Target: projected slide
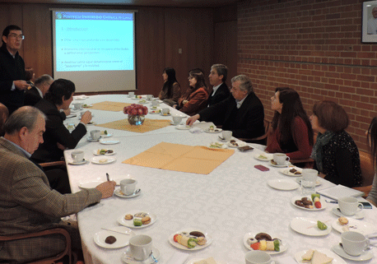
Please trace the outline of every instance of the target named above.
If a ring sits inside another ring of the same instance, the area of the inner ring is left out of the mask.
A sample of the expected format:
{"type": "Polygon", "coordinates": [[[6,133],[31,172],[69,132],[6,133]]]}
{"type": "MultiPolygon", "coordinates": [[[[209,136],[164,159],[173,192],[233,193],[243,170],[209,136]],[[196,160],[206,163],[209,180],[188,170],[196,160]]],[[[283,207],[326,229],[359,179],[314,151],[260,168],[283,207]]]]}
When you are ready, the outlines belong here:
{"type": "Polygon", "coordinates": [[[134,70],[134,13],[74,12],[54,11],[55,27],[56,72],[85,71],[117,71],[134,70]]]}

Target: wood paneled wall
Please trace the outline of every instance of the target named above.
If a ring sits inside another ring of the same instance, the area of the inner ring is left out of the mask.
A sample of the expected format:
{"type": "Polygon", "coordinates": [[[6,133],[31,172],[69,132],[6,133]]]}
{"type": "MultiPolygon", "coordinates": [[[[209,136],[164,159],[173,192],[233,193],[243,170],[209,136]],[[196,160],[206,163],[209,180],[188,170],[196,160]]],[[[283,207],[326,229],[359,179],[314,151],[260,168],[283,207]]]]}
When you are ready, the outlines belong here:
{"type": "MultiPolygon", "coordinates": [[[[183,92],[188,86],[188,71],[193,68],[202,68],[207,76],[212,63],[228,63],[228,57],[237,58],[237,50],[229,51],[229,45],[226,41],[228,35],[222,30],[215,30],[214,17],[214,8],[180,8],[158,7],[147,7],[75,5],[21,4],[8,4],[0,3],[0,24],[1,32],[8,24],[16,24],[23,28],[25,39],[20,54],[24,57],[26,67],[33,67],[37,76],[47,73],[52,75],[52,60],[51,19],[50,8],[77,8],[118,9],[129,9],[138,10],[136,17],[136,45],[137,56],[136,60],[137,74],[137,93],[141,94],[150,93],[156,96],[162,87],[162,72],[165,67],[175,67],[177,74],[177,78],[181,85],[183,92]],[[182,49],[182,54],[178,53],[178,48],[182,49]],[[227,56],[221,56],[217,54],[224,54],[227,56]],[[213,44],[216,37],[216,45],[213,44]],[[220,35],[216,36],[217,31],[220,35]]],[[[236,32],[236,22],[231,20],[232,26],[224,26],[231,33],[236,32]]],[[[219,23],[229,23],[228,18],[223,22],[218,18],[219,23]]],[[[237,67],[232,65],[232,71],[237,67]]]]}

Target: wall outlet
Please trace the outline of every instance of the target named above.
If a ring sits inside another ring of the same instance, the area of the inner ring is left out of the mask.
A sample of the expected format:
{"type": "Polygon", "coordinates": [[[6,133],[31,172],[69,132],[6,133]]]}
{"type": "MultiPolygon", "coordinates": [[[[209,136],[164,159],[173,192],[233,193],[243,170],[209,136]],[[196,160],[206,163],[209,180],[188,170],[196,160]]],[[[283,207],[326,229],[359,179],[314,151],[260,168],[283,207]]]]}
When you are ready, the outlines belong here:
{"type": "Polygon", "coordinates": [[[178,51],[179,54],[182,54],[182,48],[179,48],[178,51]]]}

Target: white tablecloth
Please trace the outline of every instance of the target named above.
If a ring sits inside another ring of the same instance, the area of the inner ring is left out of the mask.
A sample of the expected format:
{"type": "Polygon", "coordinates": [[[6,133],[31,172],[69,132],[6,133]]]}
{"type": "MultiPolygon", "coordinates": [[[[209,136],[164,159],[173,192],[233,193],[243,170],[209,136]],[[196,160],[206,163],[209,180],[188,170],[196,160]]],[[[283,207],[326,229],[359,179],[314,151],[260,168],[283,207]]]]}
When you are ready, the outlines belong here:
{"type": "MultiPolygon", "coordinates": [[[[207,146],[212,142],[217,140],[218,134],[199,133],[194,135],[187,130],[177,130],[173,125],[157,130],[141,134],[116,130],[107,130],[120,140],[120,144],[110,146],[116,151],[117,162],[107,165],[86,164],[79,166],[68,165],[68,169],[72,191],[79,191],[78,183],[99,179],[106,180],[106,173],[119,177],[130,175],[138,181],[138,188],[141,188],[141,196],[131,199],[122,199],[115,196],[84,210],[78,214],[79,227],[87,263],[106,263],[111,264],[122,263],[120,258],[125,249],[104,249],[94,244],[93,235],[104,227],[109,228],[118,226],[117,218],[131,210],[149,211],[157,215],[157,223],[145,228],[134,230],[135,234],[147,234],[153,238],[153,244],[161,253],[160,263],[166,263],[177,250],[168,241],[169,235],[183,228],[192,227],[208,232],[213,238],[213,243],[204,250],[190,252],[189,259],[214,257],[220,264],[229,264],[244,263],[244,256],[247,251],[242,242],[244,234],[248,232],[266,232],[282,239],[289,245],[288,250],[272,257],[277,263],[284,264],[278,260],[287,255],[293,256],[297,251],[319,248],[330,248],[340,242],[340,234],[334,230],[326,237],[311,237],[298,234],[288,226],[294,217],[308,217],[326,221],[329,225],[338,218],[330,210],[337,205],[328,203],[325,211],[310,212],[296,208],[290,203],[291,198],[300,194],[300,189],[292,191],[278,191],[269,187],[266,182],[271,179],[292,179],[279,173],[278,169],[256,160],[253,156],[262,152],[263,146],[250,144],[255,147],[255,150],[244,153],[238,151],[208,175],[186,173],[149,168],[120,163],[161,142],[165,142],[189,145],[202,145],[207,146]],[[263,164],[271,169],[267,172],[261,172],[253,167],[257,164],[263,164]]],[[[95,116],[94,120],[97,124],[127,118],[123,113],[92,110],[95,116]]],[[[104,101],[133,102],[125,96],[113,95],[90,96],[85,102],[86,104],[104,101]]],[[[86,159],[92,158],[94,149],[108,147],[95,142],[88,142],[84,137],[77,148],[84,150],[86,159]]],[[[377,208],[365,211],[366,215],[363,221],[376,225],[377,208]]],[[[322,185],[317,189],[332,187],[332,183],[322,180],[322,185]]],[[[66,160],[70,160],[71,149],[65,152],[66,160]]],[[[147,118],[168,118],[156,115],[148,115],[147,118]]],[[[376,258],[363,263],[377,263],[376,258]]],[[[88,131],[98,127],[89,124],[88,131]]],[[[78,119],[72,119],[65,122],[78,122],[78,119]]],[[[346,263],[360,263],[347,260],[346,263]]],[[[377,253],[375,247],[372,252],[377,253]]]]}

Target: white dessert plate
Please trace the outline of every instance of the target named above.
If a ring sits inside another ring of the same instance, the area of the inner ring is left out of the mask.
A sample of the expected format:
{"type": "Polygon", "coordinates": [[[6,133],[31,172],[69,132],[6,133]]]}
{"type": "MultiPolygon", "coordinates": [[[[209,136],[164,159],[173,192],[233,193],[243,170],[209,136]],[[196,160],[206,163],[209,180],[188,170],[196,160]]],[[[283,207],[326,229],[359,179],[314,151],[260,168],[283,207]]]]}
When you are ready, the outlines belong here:
{"type": "Polygon", "coordinates": [[[101,138],[99,141],[100,144],[108,145],[117,144],[121,142],[119,140],[114,138],[110,139],[101,138]]]}
{"type": "Polygon", "coordinates": [[[204,132],[209,133],[218,133],[222,132],[222,129],[218,128],[213,128],[215,129],[211,130],[208,128],[204,130],[204,132]]]}
{"type": "MultiPolygon", "coordinates": [[[[269,234],[273,239],[276,238],[280,239],[281,240],[280,251],[264,251],[267,253],[271,255],[274,255],[279,254],[287,250],[288,249],[288,245],[285,242],[280,236],[276,236],[276,234],[269,234]]],[[[253,250],[250,246],[249,244],[248,246],[247,240],[250,238],[254,238],[259,232],[257,233],[253,232],[249,232],[245,234],[243,238],[243,243],[245,247],[249,250],[253,250]]]]}
{"type": "Polygon", "coordinates": [[[133,210],[129,211],[124,214],[123,214],[117,219],[118,223],[124,226],[132,228],[139,229],[151,226],[152,225],[157,221],[157,216],[154,214],[147,211],[139,210],[133,210]],[[141,212],[145,212],[151,219],[151,221],[149,224],[138,226],[134,226],[133,221],[136,218],[142,219],[140,218],[142,217],[135,217],[134,215],[141,212]],[[124,216],[128,214],[130,214],[134,216],[133,219],[129,220],[126,220],[124,216]]]}
{"type": "Polygon", "coordinates": [[[111,156],[116,154],[116,152],[114,151],[111,153],[99,154],[99,151],[102,149],[97,149],[93,150],[93,155],[98,156],[111,156]]]}
{"type": "Polygon", "coordinates": [[[160,110],[153,110],[148,112],[150,114],[160,114],[161,113],[160,110]]]}
{"type": "Polygon", "coordinates": [[[142,104],[147,104],[149,102],[145,100],[141,100],[137,103],[142,104]]]}
{"type": "Polygon", "coordinates": [[[191,126],[185,125],[180,125],[176,126],[176,129],[181,130],[188,130],[192,127],[191,126]]]}
{"type": "Polygon", "coordinates": [[[345,225],[341,225],[338,220],[337,218],[332,224],[333,229],[341,233],[345,232],[346,231],[354,231],[362,233],[364,235],[368,235],[377,232],[377,230],[376,226],[371,224],[367,222],[361,221],[351,218],[347,217],[349,223],[345,225]]]}
{"type": "Polygon", "coordinates": [[[108,138],[114,136],[110,133],[106,133],[108,134],[101,134],[101,138],[108,138]]]}
{"type": "Polygon", "coordinates": [[[268,162],[269,161],[272,159],[273,159],[273,154],[265,153],[260,153],[262,154],[257,154],[253,157],[256,159],[260,161],[268,162]]]}
{"type": "MultiPolygon", "coordinates": [[[[200,261],[203,261],[208,259],[209,258],[211,257],[201,258],[193,257],[195,258],[191,258],[186,262],[184,263],[187,264],[194,264],[200,261]]],[[[226,264],[226,262],[223,262],[217,259],[213,258],[216,264],[226,264]]]]}
{"type": "Polygon", "coordinates": [[[272,179],[274,180],[269,180],[267,183],[269,186],[275,189],[280,190],[288,191],[297,189],[299,187],[298,183],[292,180],[286,179],[272,179]]]}
{"type": "Polygon", "coordinates": [[[76,162],[72,160],[73,161],[68,162],[69,165],[82,165],[87,163],[88,161],[84,159],[82,161],[76,162]]]}
{"type": "Polygon", "coordinates": [[[300,217],[296,217],[291,221],[290,226],[293,230],[304,235],[311,236],[325,236],[329,234],[331,232],[332,228],[328,223],[328,221],[324,221],[321,219],[308,218],[300,217]],[[317,222],[318,220],[326,224],[328,229],[324,230],[320,230],[317,226],[317,222]]]}
{"type": "Polygon", "coordinates": [[[102,230],[94,234],[94,242],[99,246],[103,248],[111,249],[115,249],[124,247],[128,246],[130,238],[135,235],[129,228],[122,226],[118,226],[110,228],[115,232],[107,230],[102,230]],[[109,244],[105,242],[105,241],[108,236],[112,236],[116,238],[116,240],[113,244],[109,244]],[[123,233],[124,231],[124,234],[120,234],[123,233]],[[122,233],[117,233],[120,232],[122,233]]]}
{"type": "Polygon", "coordinates": [[[168,240],[172,246],[176,247],[176,248],[188,251],[194,251],[203,249],[209,246],[213,241],[213,239],[208,233],[196,228],[185,228],[183,229],[171,234],[168,238],[168,240]],[[189,248],[182,245],[174,241],[174,235],[185,232],[188,233],[192,232],[193,231],[198,231],[204,234],[205,237],[207,241],[205,245],[197,245],[193,248],[189,248]]]}
{"type": "Polygon", "coordinates": [[[298,196],[292,197],[291,202],[292,205],[300,209],[308,211],[320,211],[325,209],[326,208],[326,204],[325,200],[321,197],[320,196],[321,208],[315,208],[314,201],[313,204],[313,209],[302,207],[295,204],[296,199],[297,200],[301,200],[303,197],[307,197],[309,201],[313,201],[311,200],[311,196],[309,194],[308,196],[302,195],[303,196],[298,196]]]}
{"type": "Polygon", "coordinates": [[[278,171],[284,175],[294,177],[302,177],[302,173],[301,175],[302,170],[301,168],[295,167],[291,167],[287,168],[281,169],[278,171]],[[289,171],[291,170],[294,169],[301,173],[300,174],[296,174],[292,172],[289,171]]]}
{"type": "Polygon", "coordinates": [[[82,95],[76,95],[78,96],[74,96],[72,97],[76,100],[84,100],[90,98],[88,96],[82,95]]]}
{"type": "Polygon", "coordinates": [[[157,261],[159,260],[161,256],[160,252],[157,248],[153,247],[152,246],[152,251],[154,259],[151,257],[153,256],[150,256],[147,260],[141,261],[135,260],[133,257],[131,251],[130,253],[130,248],[127,248],[125,252],[122,253],[121,259],[124,263],[129,264],[151,264],[156,263],[155,258],[157,261]]]}
{"type": "Polygon", "coordinates": [[[330,249],[333,251],[338,255],[346,259],[356,261],[366,261],[372,259],[374,256],[372,250],[368,250],[364,251],[361,255],[357,256],[352,256],[346,253],[342,247],[338,244],[339,245],[335,245],[330,249]]]}
{"type": "MultiPolygon", "coordinates": [[[[329,249],[322,248],[320,249],[316,250],[321,253],[333,259],[331,263],[332,264],[346,264],[346,262],[340,257],[329,249]]],[[[300,264],[308,264],[311,262],[307,261],[303,261],[302,258],[302,256],[309,250],[302,250],[304,251],[297,252],[294,256],[295,260],[300,264]]]]}
{"type": "Polygon", "coordinates": [[[333,208],[332,208],[331,212],[336,215],[340,217],[342,216],[344,217],[358,219],[363,219],[365,215],[365,212],[362,210],[358,212],[354,215],[353,216],[349,216],[342,214],[338,206],[337,206],[333,208]]]}
{"type": "Polygon", "coordinates": [[[218,149],[225,149],[229,147],[224,143],[216,142],[215,142],[211,142],[208,146],[209,148],[218,149]]]}
{"type": "Polygon", "coordinates": [[[115,195],[121,198],[130,199],[130,198],[134,198],[140,195],[141,193],[141,189],[139,192],[135,193],[136,191],[132,194],[130,195],[124,195],[120,189],[116,189],[114,192],[115,195]]]}
{"type": "Polygon", "coordinates": [[[92,104],[86,104],[81,107],[83,108],[89,108],[93,106],[92,104]]]}
{"type": "Polygon", "coordinates": [[[166,114],[163,114],[161,111],[161,116],[171,116],[171,114],[170,113],[166,114]]]}
{"type": "Polygon", "coordinates": [[[247,145],[245,142],[240,141],[236,141],[236,144],[238,145],[235,145],[230,142],[227,143],[228,147],[233,148],[243,147],[247,145]]]}
{"type": "Polygon", "coordinates": [[[110,157],[96,156],[91,159],[91,162],[94,164],[104,165],[112,163],[116,161],[116,158],[110,157]]]}

